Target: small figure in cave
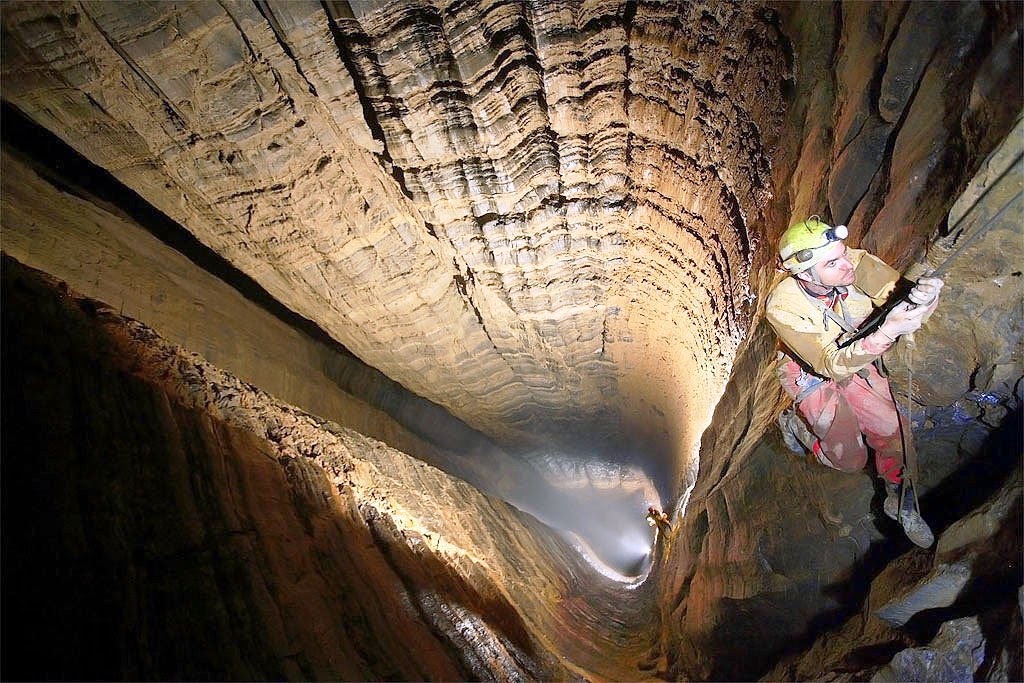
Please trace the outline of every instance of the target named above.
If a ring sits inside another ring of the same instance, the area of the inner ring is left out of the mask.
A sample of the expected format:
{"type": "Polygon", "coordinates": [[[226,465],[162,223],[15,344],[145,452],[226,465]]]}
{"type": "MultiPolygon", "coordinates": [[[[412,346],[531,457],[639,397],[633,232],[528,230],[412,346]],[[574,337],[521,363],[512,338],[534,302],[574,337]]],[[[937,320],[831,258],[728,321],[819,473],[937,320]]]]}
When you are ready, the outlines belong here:
{"type": "Polygon", "coordinates": [[[656,527],[659,531],[666,532],[672,529],[668,514],[664,512],[660,512],[657,508],[650,506],[647,512],[646,518],[649,526],[656,527]]]}
{"type": "Polygon", "coordinates": [[[892,293],[901,275],[871,253],[846,247],[847,226],[830,226],[815,215],[786,229],[779,242],[779,258],[790,275],[776,285],[768,298],[765,315],[780,340],[776,375],[795,404],[778,418],[787,446],[795,452],[810,452],[821,464],[846,472],[858,472],[866,465],[870,446],[877,476],[883,480],[886,492],[883,508],[886,515],[900,523],[908,538],[919,547],[931,547],[934,536],[919,512],[909,477],[905,483],[903,473],[906,457],[913,447],[910,425],[898,408],[887,379],[879,373],[881,355],[891,348],[899,336],[917,331],[936,307],[943,283],[939,278],[923,277],[917,280],[906,301],[896,305],[875,330],[850,342],[858,328],[892,293]]]}

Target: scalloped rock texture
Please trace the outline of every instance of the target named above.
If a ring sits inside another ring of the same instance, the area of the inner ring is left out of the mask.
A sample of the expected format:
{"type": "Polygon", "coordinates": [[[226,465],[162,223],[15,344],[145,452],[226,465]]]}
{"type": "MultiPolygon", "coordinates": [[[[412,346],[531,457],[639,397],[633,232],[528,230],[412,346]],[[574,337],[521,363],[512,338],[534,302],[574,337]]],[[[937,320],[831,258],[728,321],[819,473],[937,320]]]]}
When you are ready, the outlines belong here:
{"type": "Polygon", "coordinates": [[[4,417],[21,428],[4,430],[5,484],[3,511],[7,524],[3,540],[5,580],[5,615],[5,677],[20,679],[77,678],[399,680],[553,680],[585,675],[616,679],[634,679],[651,630],[650,584],[634,587],[632,602],[622,603],[623,585],[596,573],[579,554],[531,517],[467,484],[367,437],[297,410],[158,337],[151,329],[4,258],[4,417]]]}
{"type": "Polygon", "coordinates": [[[661,458],[663,469],[689,460],[746,325],[751,241],[747,226],[768,198],[769,164],[765,149],[780,129],[786,59],[772,11],[745,3],[720,3],[716,7],[602,2],[574,3],[206,3],[201,4],[117,3],[14,4],[5,8],[4,96],[189,230],[297,312],[313,320],[368,364],[504,443],[548,443],[558,435],[634,446],[661,458]]]}
{"type": "MultiPolygon", "coordinates": [[[[366,567],[385,561],[406,580],[405,620],[433,669],[399,656],[400,675],[491,676],[513,659],[517,677],[748,679],[767,673],[786,654],[793,674],[853,676],[940,646],[958,629],[908,632],[882,634],[885,657],[827,650],[837,669],[813,669],[814,637],[860,611],[870,581],[905,551],[873,507],[870,478],[842,475],[784,456],[771,427],[783,398],[768,369],[775,345],[757,310],[773,280],[773,243],[792,217],[814,213],[850,225],[853,238],[903,268],[931,241],[944,251],[947,212],[992,216],[1020,184],[1019,170],[983,202],[976,198],[1021,149],[1021,5],[1014,3],[805,3],[471,2],[6,3],[3,7],[2,98],[96,163],[378,371],[566,481],[591,475],[582,454],[628,468],[639,464],[677,504],[676,525],[654,567],[651,595],[609,587],[544,529],[511,513],[490,517],[493,502],[439,473],[426,480],[404,459],[387,494],[410,498],[405,512],[346,518],[389,539],[366,567]],[[504,568],[451,579],[455,556],[436,557],[422,574],[399,530],[432,528],[433,522],[456,525],[457,546],[504,568]],[[437,589],[458,597],[460,608],[434,598],[437,589]],[[523,541],[526,570],[508,552],[523,541]]],[[[945,453],[924,468],[925,513],[941,533],[989,491],[974,484],[1009,464],[983,458],[1004,416],[1020,409],[1019,206],[956,269],[944,305],[919,336],[920,352],[943,361],[915,366],[922,455],[945,453]]],[[[298,663],[324,634],[303,632],[262,669],[235,665],[224,675],[317,677],[336,671],[298,663]]],[[[957,624],[1009,624],[1002,583],[998,610],[958,604],[957,624]]],[[[360,406],[351,415],[411,450],[422,444],[360,406]]],[[[385,658],[402,640],[369,617],[353,642],[373,633],[385,658]]],[[[5,210],[29,239],[58,240],[25,213],[5,210]]],[[[1020,678],[1020,659],[1013,651],[982,669],[1020,678]]],[[[369,664],[336,674],[388,676],[397,672],[369,664]]],[[[145,661],[120,670],[143,676],[166,670],[145,661]]],[[[304,514],[309,501],[298,493],[283,515],[304,514]]],[[[897,562],[930,567],[927,555],[914,550],[897,562]]],[[[1020,535],[1004,534],[998,543],[1020,553],[1020,535]]],[[[287,604],[316,605],[313,587],[287,604]]],[[[75,272],[86,281],[91,250],[75,272]]],[[[96,528],[125,513],[117,507],[96,528]]]]}

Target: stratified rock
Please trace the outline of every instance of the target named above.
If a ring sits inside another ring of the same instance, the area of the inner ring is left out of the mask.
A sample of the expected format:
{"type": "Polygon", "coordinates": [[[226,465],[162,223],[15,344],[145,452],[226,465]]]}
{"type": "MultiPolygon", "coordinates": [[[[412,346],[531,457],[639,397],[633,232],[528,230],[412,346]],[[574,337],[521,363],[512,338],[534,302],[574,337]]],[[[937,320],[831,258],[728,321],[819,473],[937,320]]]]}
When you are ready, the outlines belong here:
{"type": "MultiPolygon", "coordinates": [[[[51,163],[29,161],[20,153],[3,155],[4,252],[60,278],[77,291],[97,299],[116,302],[118,312],[146,322],[168,340],[186,347],[244,380],[296,406],[408,453],[520,508],[588,546],[616,571],[636,576],[645,564],[651,537],[640,512],[652,504],[663,507],[649,475],[636,465],[627,469],[615,462],[599,468],[592,453],[581,455],[576,465],[596,475],[580,481],[566,466],[539,469],[534,462],[513,456],[436,405],[415,395],[336,346],[292,328],[294,319],[269,311],[193,261],[208,262],[214,258],[197,245],[182,255],[145,228],[159,232],[159,226],[141,225],[138,220],[160,221],[147,211],[125,216],[111,206],[120,185],[95,181],[102,171],[80,159],[59,155],[54,144],[51,163]],[[82,171],[80,182],[103,195],[99,197],[58,171],[77,162],[82,171]],[[562,492],[566,487],[577,488],[568,499],[562,492]],[[607,528],[618,528],[621,536],[607,534],[607,528]]],[[[238,285],[238,273],[222,275],[238,285]]],[[[564,466],[570,458],[559,452],[559,460],[564,466]]]]}
{"type": "MultiPolygon", "coordinates": [[[[177,355],[157,393],[87,387],[105,413],[150,426],[158,456],[191,454],[200,471],[242,461],[221,443],[244,443],[261,485],[243,489],[219,473],[152,489],[170,526],[171,567],[186,565],[203,617],[194,632],[224,646],[222,662],[188,660],[184,673],[279,677],[585,677],[752,678],[861,607],[870,577],[877,576],[864,619],[790,668],[801,675],[869,676],[898,650],[923,644],[871,614],[935,570],[931,555],[884,542],[894,531],[872,506],[872,481],[781,456],[771,426],[784,400],[770,369],[776,342],[757,313],[776,275],[774,241],[787,225],[812,213],[849,223],[852,241],[902,268],[918,253],[1020,112],[1021,10],[1015,3],[716,3],[579,0],[515,3],[497,0],[163,3],[9,2],[3,8],[2,99],[68,143],[386,377],[439,405],[510,450],[594,453],[588,464],[640,465],[658,480],[679,521],[656,557],[657,596],[596,580],[571,547],[477,491],[350,433],[330,435],[291,414],[260,415],[241,435],[208,419],[245,420],[251,394],[228,380],[215,392],[201,378],[210,368],[177,355]],[[196,515],[234,543],[271,547],[234,565],[191,539],[196,515]],[[224,500],[236,501],[276,533],[251,535],[224,500]],[[224,636],[221,604],[241,605],[237,639],[224,636]],[[141,409],[170,395],[201,398],[187,410],[141,409]],[[322,587],[338,562],[355,580],[322,587]],[[224,573],[254,587],[255,598],[238,594],[224,573]],[[348,526],[330,526],[339,505],[348,526]]],[[[87,457],[49,471],[70,503],[39,521],[78,558],[87,533],[112,543],[91,557],[132,568],[147,556],[150,518],[118,498],[149,452],[141,435],[120,443],[68,393],[87,367],[39,380],[64,418],[75,416],[87,457]],[[93,436],[117,465],[91,477],[93,436]],[[79,500],[103,501],[83,523],[79,500]]],[[[930,350],[916,380],[943,399],[928,416],[973,426],[935,448],[976,452],[988,433],[984,390],[1020,385],[1020,356],[986,336],[1018,338],[1012,270],[965,288],[965,304],[933,339],[947,339],[978,309],[978,340],[930,350]],[[948,356],[962,367],[927,371],[948,356]]],[[[123,672],[184,677],[167,663],[195,641],[176,611],[159,659],[123,672]]],[[[54,434],[56,456],[78,455],[79,441],[54,434]]],[[[980,264],[1011,248],[996,241],[970,258],[980,264]]],[[[163,633],[140,618],[125,633],[163,633]]],[[[47,354],[66,340],[58,333],[38,344],[47,354]]],[[[142,615],[167,616],[163,600],[142,615]]],[[[975,576],[1007,576],[972,566],[975,576]]]]}
{"type": "Polygon", "coordinates": [[[903,626],[915,615],[925,610],[946,607],[954,603],[971,577],[969,562],[963,560],[950,565],[941,565],[930,575],[921,581],[911,592],[888,603],[875,612],[877,616],[895,627],[903,626]]]}
{"type": "Polygon", "coordinates": [[[767,147],[779,132],[788,67],[775,11],[745,2],[687,3],[394,2],[169,4],[80,2],[10,4],[2,14],[5,46],[3,96],[189,230],[296,312],[316,322],[363,361],[506,445],[589,442],[596,449],[635,444],[672,477],[691,468],[693,454],[749,318],[746,274],[754,247],[747,227],[769,200],[767,147]]]}
{"type": "Polygon", "coordinates": [[[499,500],[383,444],[293,408],[162,339],[150,329],[4,258],[4,422],[19,429],[4,431],[3,486],[4,620],[20,627],[4,630],[4,678],[102,679],[501,680],[633,679],[654,618],[646,606],[649,588],[607,580],[550,529],[499,500]]]}

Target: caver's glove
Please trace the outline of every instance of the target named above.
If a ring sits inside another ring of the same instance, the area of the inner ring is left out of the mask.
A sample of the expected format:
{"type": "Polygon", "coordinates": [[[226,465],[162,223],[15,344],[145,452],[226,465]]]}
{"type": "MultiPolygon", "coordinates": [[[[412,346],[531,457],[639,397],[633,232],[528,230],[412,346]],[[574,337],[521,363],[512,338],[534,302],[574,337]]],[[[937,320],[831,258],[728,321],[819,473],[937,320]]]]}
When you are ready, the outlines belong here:
{"type": "Polygon", "coordinates": [[[889,312],[879,329],[885,336],[894,339],[900,336],[914,332],[922,326],[925,315],[929,312],[928,307],[912,304],[902,301],[889,312]]]}
{"type": "Polygon", "coordinates": [[[917,280],[915,285],[910,292],[908,297],[913,303],[924,306],[931,306],[937,299],[940,293],[944,283],[941,279],[932,277],[922,277],[917,280]]]}
{"type": "Polygon", "coordinates": [[[909,302],[903,302],[897,305],[887,314],[885,319],[879,328],[882,334],[891,339],[895,339],[900,336],[912,333],[918,330],[937,305],[942,287],[944,283],[939,278],[921,277],[908,296],[909,302]]]}

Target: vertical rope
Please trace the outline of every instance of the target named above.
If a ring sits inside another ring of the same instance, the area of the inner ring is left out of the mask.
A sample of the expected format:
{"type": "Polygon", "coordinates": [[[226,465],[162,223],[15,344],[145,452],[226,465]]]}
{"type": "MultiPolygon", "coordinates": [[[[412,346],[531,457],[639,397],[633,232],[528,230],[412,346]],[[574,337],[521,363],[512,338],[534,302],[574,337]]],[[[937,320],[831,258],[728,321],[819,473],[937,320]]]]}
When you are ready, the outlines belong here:
{"type": "MultiPolygon", "coordinates": [[[[920,507],[917,488],[915,483],[918,475],[916,451],[911,445],[913,422],[913,354],[916,344],[912,334],[905,336],[907,352],[907,382],[906,401],[907,423],[905,427],[902,419],[898,419],[904,456],[903,486],[901,486],[897,519],[901,521],[909,482],[913,497],[914,510],[920,515],[920,507]]],[[[890,394],[894,402],[898,405],[898,402],[890,384],[890,394]]]]}

